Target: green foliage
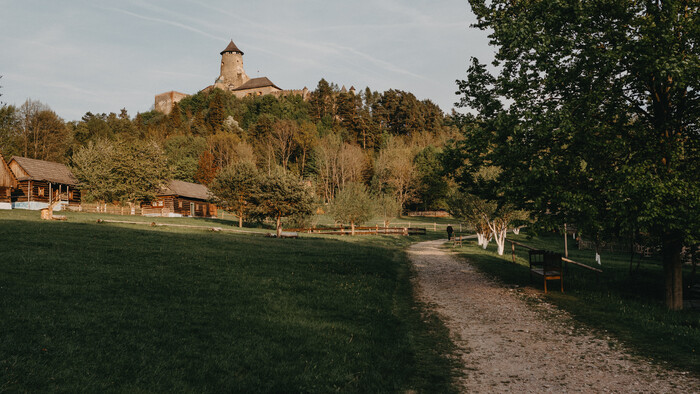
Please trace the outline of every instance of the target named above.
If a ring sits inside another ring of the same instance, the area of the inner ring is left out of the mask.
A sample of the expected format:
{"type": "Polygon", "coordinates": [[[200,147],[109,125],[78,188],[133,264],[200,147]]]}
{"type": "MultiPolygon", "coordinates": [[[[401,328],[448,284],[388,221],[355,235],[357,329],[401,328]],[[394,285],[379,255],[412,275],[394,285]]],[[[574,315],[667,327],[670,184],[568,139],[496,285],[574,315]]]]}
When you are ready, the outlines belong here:
{"type": "Polygon", "coordinates": [[[262,176],[259,180],[259,186],[257,191],[252,200],[253,205],[257,214],[263,217],[270,218],[276,220],[276,226],[277,236],[279,237],[282,229],[281,224],[281,218],[296,215],[301,215],[313,213],[314,203],[313,194],[309,186],[305,185],[301,179],[291,174],[277,170],[267,175],[262,176]]]}
{"type": "Polygon", "coordinates": [[[330,212],[334,220],[343,223],[350,223],[353,230],[356,225],[360,225],[368,221],[374,216],[376,209],[373,199],[364,184],[353,182],[345,185],[336,195],[330,208],[330,212]]]}
{"type": "Polygon", "coordinates": [[[259,184],[261,177],[253,163],[247,162],[241,162],[229,166],[221,170],[216,176],[210,185],[210,189],[216,198],[217,203],[236,212],[239,218],[239,226],[242,226],[243,219],[247,217],[255,208],[253,204],[255,195],[259,192],[259,184]]]}
{"type": "Polygon", "coordinates": [[[631,234],[640,228],[661,238],[664,244],[669,287],[667,297],[670,307],[680,308],[679,252],[683,242],[696,242],[700,212],[696,209],[700,187],[698,136],[700,63],[697,42],[700,38],[698,7],[682,0],[658,2],[632,1],[511,2],[474,0],[470,2],[478,20],[477,27],[494,30],[490,42],[499,49],[495,62],[500,73],[493,77],[475,58],[470,67],[467,80],[457,82],[462,96],[460,105],[478,109],[479,115],[466,130],[464,149],[467,166],[472,167],[461,180],[466,183],[476,167],[494,165],[504,169],[496,181],[491,183],[495,191],[536,214],[540,225],[552,228],[565,223],[575,223],[585,232],[598,239],[631,234]]]}
{"type": "Polygon", "coordinates": [[[132,204],[153,199],[159,190],[171,176],[168,170],[166,158],[159,146],[153,142],[128,141],[120,140],[115,141],[101,140],[96,143],[91,143],[77,151],[72,157],[72,167],[75,175],[81,183],[86,193],[87,198],[102,201],[115,201],[132,204]]]}
{"type": "Polygon", "coordinates": [[[383,226],[388,227],[392,220],[400,216],[401,212],[401,208],[400,204],[397,200],[394,195],[383,193],[374,196],[374,204],[376,208],[376,212],[383,220],[383,226]]]}
{"type": "Polygon", "coordinates": [[[169,166],[172,170],[172,175],[174,179],[180,180],[193,183],[195,174],[198,168],[198,161],[200,156],[207,148],[207,142],[204,137],[200,137],[181,135],[177,135],[169,138],[164,142],[163,147],[169,166]]]}
{"type": "Polygon", "coordinates": [[[430,210],[447,209],[447,197],[450,190],[448,182],[444,175],[444,170],[440,156],[442,151],[431,145],[419,152],[414,159],[417,175],[418,185],[416,193],[417,206],[426,211],[430,210]]]}

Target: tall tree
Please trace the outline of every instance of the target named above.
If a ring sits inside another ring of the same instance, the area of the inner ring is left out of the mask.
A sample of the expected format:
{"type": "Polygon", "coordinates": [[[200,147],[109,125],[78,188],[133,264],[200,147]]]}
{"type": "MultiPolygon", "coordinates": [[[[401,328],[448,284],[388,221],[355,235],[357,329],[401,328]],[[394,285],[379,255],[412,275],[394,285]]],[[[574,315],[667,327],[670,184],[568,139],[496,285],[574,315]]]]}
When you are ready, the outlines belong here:
{"type": "Polygon", "coordinates": [[[479,28],[491,30],[490,41],[498,50],[495,62],[500,74],[493,76],[474,59],[465,81],[458,81],[462,98],[460,104],[479,110],[478,126],[470,130],[469,140],[483,148],[472,152],[486,155],[486,165],[495,164],[503,169],[499,182],[507,186],[514,200],[531,202],[526,207],[539,214],[539,219],[553,225],[575,222],[592,234],[630,231],[630,223],[635,222],[662,240],[667,306],[672,309],[682,308],[682,278],[680,253],[683,243],[697,241],[700,210],[700,174],[698,170],[700,135],[699,57],[700,17],[698,2],[689,0],[648,1],[644,0],[605,0],[554,2],[546,1],[470,0],[479,28]]]}
{"type": "Polygon", "coordinates": [[[255,207],[257,214],[275,220],[276,224],[276,234],[278,238],[281,236],[282,228],[282,218],[294,215],[306,215],[312,213],[313,209],[313,195],[310,186],[308,186],[299,178],[290,173],[285,173],[281,171],[273,171],[271,174],[262,176],[259,182],[259,187],[253,198],[252,202],[255,207]]]}
{"type": "Polygon", "coordinates": [[[241,162],[229,166],[225,168],[217,174],[210,186],[211,191],[222,206],[235,211],[239,219],[239,227],[243,227],[243,221],[254,208],[253,204],[255,195],[258,191],[260,176],[254,164],[250,162],[241,162]]]}
{"type": "Polygon", "coordinates": [[[353,182],[348,184],[342,189],[337,194],[331,205],[331,214],[334,220],[344,223],[350,223],[351,229],[351,235],[355,236],[355,226],[363,224],[372,218],[375,211],[374,201],[364,184],[353,182]]]}

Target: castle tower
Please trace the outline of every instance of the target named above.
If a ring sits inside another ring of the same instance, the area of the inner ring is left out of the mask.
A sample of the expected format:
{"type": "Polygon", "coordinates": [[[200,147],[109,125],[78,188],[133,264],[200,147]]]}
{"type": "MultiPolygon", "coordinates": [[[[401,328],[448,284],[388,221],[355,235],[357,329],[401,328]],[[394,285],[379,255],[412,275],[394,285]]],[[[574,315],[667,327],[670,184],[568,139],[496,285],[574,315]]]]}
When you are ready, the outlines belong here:
{"type": "Polygon", "coordinates": [[[215,86],[224,89],[233,89],[244,84],[250,79],[244,71],[242,57],[243,53],[231,40],[227,47],[220,53],[222,57],[220,75],[215,82],[215,86]]]}

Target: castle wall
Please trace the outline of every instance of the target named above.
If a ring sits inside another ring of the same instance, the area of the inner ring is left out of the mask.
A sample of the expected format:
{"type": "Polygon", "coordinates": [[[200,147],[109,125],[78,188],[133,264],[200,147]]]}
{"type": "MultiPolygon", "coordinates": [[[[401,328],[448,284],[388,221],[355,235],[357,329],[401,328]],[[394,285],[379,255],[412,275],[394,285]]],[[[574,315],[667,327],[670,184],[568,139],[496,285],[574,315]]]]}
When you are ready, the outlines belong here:
{"type": "Polygon", "coordinates": [[[267,86],[265,87],[231,91],[235,96],[239,98],[245,97],[251,95],[255,96],[260,95],[265,95],[270,94],[281,91],[281,90],[271,86],[267,86]]]}
{"type": "Polygon", "coordinates": [[[174,91],[162,93],[155,96],[155,101],[154,110],[158,111],[167,115],[172,111],[173,105],[189,95],[182,93],[174,91]]]}

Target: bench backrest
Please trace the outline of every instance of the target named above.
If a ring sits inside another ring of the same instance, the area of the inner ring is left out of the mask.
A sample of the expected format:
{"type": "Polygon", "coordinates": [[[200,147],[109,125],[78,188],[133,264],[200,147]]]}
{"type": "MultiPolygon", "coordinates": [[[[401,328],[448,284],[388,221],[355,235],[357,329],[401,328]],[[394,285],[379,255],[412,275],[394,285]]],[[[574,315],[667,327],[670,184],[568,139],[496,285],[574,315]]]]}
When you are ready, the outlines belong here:
{"type": "Polygon", "coordinates": [[[560,253],[548,252],[544,254],[544,267],[545,271],[555,271],[562,272],[562,256],[560,253]]]}
{"type": "Polygon", "coordinates": [[[536,267],[542,267],[546,271],[562,271],[562,254],[544,250],[529,250],[529,262],[531,268],[536,267]]]}
{"type": "Polygon", "coordinates": [[[529,250],[529,261],[531,268],[534,266],[543,266],[544,264],[544,257],[547,251],[543,250],[529,250]]]}

